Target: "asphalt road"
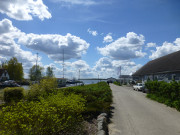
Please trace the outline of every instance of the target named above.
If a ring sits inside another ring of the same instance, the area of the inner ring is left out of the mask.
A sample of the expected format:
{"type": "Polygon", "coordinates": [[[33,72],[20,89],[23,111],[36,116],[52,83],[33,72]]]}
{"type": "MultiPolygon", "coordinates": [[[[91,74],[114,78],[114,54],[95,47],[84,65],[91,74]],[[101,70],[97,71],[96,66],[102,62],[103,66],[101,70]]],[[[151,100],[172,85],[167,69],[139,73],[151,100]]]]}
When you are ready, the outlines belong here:
{"type": "Polygon", "coordinates": [[[109,134],[112,135],[180,135],[180,112],[179,112],[172,108],[168,107],[165,105],[152,100],[146,98],[146,94],[141,92],[134,91],[131,87],[124,87],[118,86],[111,84],[111,88],[113,93],[113,105],[114,107],[112,115],[111,122],[108,126],[109,128],[109,134]]]}

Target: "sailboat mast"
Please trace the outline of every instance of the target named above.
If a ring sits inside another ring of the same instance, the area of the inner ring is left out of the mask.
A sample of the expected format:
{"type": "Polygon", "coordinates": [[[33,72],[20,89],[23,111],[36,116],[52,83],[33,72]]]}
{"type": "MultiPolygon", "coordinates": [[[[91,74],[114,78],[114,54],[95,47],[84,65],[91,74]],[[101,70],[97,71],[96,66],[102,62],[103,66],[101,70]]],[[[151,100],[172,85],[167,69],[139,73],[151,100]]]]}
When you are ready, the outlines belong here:
{"type": "Polygon", "coordinates": [[[64,77],[64,48],[63,50],[63,79],[64,77]]]}

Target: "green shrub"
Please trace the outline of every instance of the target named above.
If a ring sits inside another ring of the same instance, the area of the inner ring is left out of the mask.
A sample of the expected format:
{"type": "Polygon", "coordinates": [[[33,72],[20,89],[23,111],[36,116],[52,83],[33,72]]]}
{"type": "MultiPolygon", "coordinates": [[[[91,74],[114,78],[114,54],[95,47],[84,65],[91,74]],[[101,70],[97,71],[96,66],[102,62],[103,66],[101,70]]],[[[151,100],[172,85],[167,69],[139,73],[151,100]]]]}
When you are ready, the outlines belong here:
{"type": "Polygon", "coordinates": [[[116,81],[112,83],[119,86],[121,86],[121,83],[116,81]]]}
{"type": "Polygon", "coordinates": [[[161,82],[155,81],[148,81],[145,85],[150,92],[151,93],[147,94],[147,97],[157,101],[161,103],[163,103],[167,105],[167,106],[174,107],[178,110],[180,110],[180,82],[172,81],[169,83],[162,81],[161,82]]]}
{"type": "Polygon", "coordinates": [[[30,101],[33,100],[39,100],[39,98],[40,96],[45,97],[46,97],[50,94],[56,91],[57,87],[57,82],[56,78],[46,78],[48,79],[44,79],[39,82],[41,83],[37,83],[30,86],[30,90],[29,90],[26,98],[28,98],[26,99],[30,101]]]}
{"type": "Polygon", "coordinates": [[[90,114],[97,114],[101,112],[108,112],[110,108],[110,106],[112,102],[112,92],[109,86],[106,82],[100,82],[96,84],[93,84],[81,86],[72,87],[61,89],[63,91],[68,95],[68,94],[73,93],[81,95],[85,98],[87,102],[86,103],[86,108],[87,108],[86,112],[90,114]]]}
{"type": "Polygon", "coordinates": [[[59,92],[57,95],[52,94],[48,96],[49,97],[45,99],[40,97],[40,101],[23,102],[19,102],[16,104],[2,108],[2,111],[0,111],[0,134],[3,135],[49,135],[49,134],[53,135],[57,135],[76,134],[83,119],[81,114],[85,109],[85,101],[81,96],[73,94],[69,94],[68,96],[64,96],[64,93],[59,92]]]}
{"type": "Polygon", "coordinates": [[[4,93],[3,98],[4,96],[4,100],[6,103],[17,102],[24,98],[24,88],[18,87],[16,87],[10,88],[9,87],[4,89],[4,93]]]}

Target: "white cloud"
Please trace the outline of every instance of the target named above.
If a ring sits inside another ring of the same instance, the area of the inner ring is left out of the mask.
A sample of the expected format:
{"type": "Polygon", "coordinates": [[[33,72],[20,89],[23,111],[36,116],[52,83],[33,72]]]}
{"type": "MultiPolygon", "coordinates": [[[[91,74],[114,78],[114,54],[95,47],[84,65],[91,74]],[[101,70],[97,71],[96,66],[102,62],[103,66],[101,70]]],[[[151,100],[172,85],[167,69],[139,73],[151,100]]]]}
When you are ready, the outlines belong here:
{"type": "Polygon", "coordinates": [[[58,2],[64,5],[70,5],[68,4],[73,5],[83,5],[88,6],[97,4],[97,2],[93,0],[53,0],[54,2],[58,2]]]}
{"type": "Polygon", "coordinates": [[[154,43],[150,42],[152,43],[147,43],[147,47],[149,48],[152,47],[156,47],[156,43],[154,43]]]}
{"type": "MultiPolygon", "coordinates": [[[[30,67],[35,64],[36,59],[36,55],[34,55],[29,51],[25,51],[21,49],[21,46],[16,43],[15,40],[16,39],[23,35],[25,33],[23,33],[15,27],[13,26],[11,21],[7,19],[2,19],[4,20],[0,21],[0,59],[1,63],[5,61],[5,60],[9,60],[12,57],[16,57],[20,63],[21,62],[23,65],[23,66],[25,73],[25,77],[27,77],[27,72],[28,72],[30,67]]],[[[40,57],[39,60],[41,59],[40,57]]]]}
{"type": "Polygon", "coordinates": [[[151,59],[155,59],[165,55],[169,54],[173,52],[178,51],[180,50],[180,38],[178,38],[172,43],[164,42],[162,46],[160,46],[156,47],[156,48],[155,52],[154,50],[151,51],[152,53],[153,54],[148,57],[151,59]]]}
{"type": "Polygon", "coordinates": [[[111,37],[112,33],[108,33],[104,38],[103,43],[106,43],[114,41],[113,40],[112,35],[111,37]]]}
{"type": "MultiPolygon", "coordinates": [[[[78,78],[79,76],[79,69],[80,71],[80,77],[82,78],[90,78],[94,76],[94,74],[92,70],[88,64],[87,65],[86,61],[82,60],[76,60],[78,61],[70,62],[65,61],[64,63],[64,67],[65,73],[64,71],[65,77],[70,78],[71,78],[71,79],[75,77],[76,78],[78,78]]],[[[56,75],[61,75],[58,77],[62,77],[63,70],[62,69],[62,62],[58,61],[54,62],[59,64],[61,68],[56,71],[56,75]],[[58,74],[57,72],[58,70],[58,74]]]]}
{"type": "Polygon", "coordinates": [[[108,45],[102,48],[98,47],[97,46],[97,50],[104,56],[107,56],[116,60],[129,60],[127,59],[142,57],[146,55],[146,53],[142,52],[142,47],[144,44],[144,37],[143,35],[139,35],[139,37],[136,33],[132,32],[128,32],[130,33],[127,33],[126,37],[121,37],[115,41],[108,45]]]}
{"type": "MultiPolygon", "coordinates": [[[[43,52],[49,56],[52,60],[57,61],[61,61],[62,63],[63,55],[63,49],[64,51],[64,59],[66,60],[73,59],[77,59],[81,58],[81,55],[85,54],[87,49],[88,49],[89,45],[86,41],[81,39],[81,38],[68,34],[65,36],[54,34],[44,34],[40,35],[31,33],[29,34],[20,31],[20,30],[13,26],[11,21],[7,19],[3,19],[0,23],[0,61],[3,62],[5,57],[8,59],[12,57],[17,57],[18,60],[23,63],[23,66],[25,71],[25,75],[28,75],[28,72],[31,66],[35,64],[37,58],[35,54],[32,54],[32,52],[21,49],[22,45],[26,46],[28,48],[35,50],[36,52],[39,51],[43,52]]],[[[86,62],[80,60],[73,63],[67,62],[65,63],[68,65],[73,67],[74,68],[78,68],[78,67],[84,70],[88,68],[88,66],[86,62]]],[[[38,62],[41,66],[43,66],[41,62],[41,57],[39,57],[38,62]]],[[[57,73],[62,73],[62,72],[59,68],[55,68],[57,69],[57,73]]]]}
{"type": "Polygon", "coordinates": [[[103,78],[113,77],[118,78],[120,72],[119,70],[121,65],[121,74],[126,75],[131,75],[133,73],[143,65],[137,65],[133,62],[129,60],[113,60],[109,58],[105,57],[100,58],[98,61],[97,61],[95,66],[93,68],[93,72],[100,75],[103,78]]]}
{"type": "Polygon", "coordinates": [[[98,32],[94,30],[91,30],[90,27],[87,31],[88,33],[94,36],[97,36],[98,34],[98,32]]]}
{"type": "Polygon", "coordinates": [[[56,61],[61,61],[63,58],[63,51],[64,53],[64,60],[68,60],[73,58],[77,59],[81,58],[81,55],[86,53],[87,48],[88,50],[89,44],[84,40],[83,40],[79,37],[74,36],[70,34],[69,33],[65,36],[54,34],[46,34],[42,35],[34,34],[30,33],[32,34],[27,34],[23,36],[20,37],[18,41],[19,44],[22,44],[29,48],[46,53],[48,56],[50,58],[56,61]]]}
{"type": "Polygon", "coordinates": [[[30,20],[34,19],[32,18],[33,16],[37,17],[42,20],[51,18],[51,14],[48,10],[48,7],[45,5],[44,4],[42,0],[1,0],[0,9],[0,13],[5,14],[11,18],[18,20],[30,20]]]}
{"type": "Polygon", "coordinates": [[[79,61],[76,61],[72,63],[72,67],[74,67],[76,69],[85,70],[85,71],[89,70],[90,67],[89,66],[86,62],[82,60],[77,60],[79,61]]]}

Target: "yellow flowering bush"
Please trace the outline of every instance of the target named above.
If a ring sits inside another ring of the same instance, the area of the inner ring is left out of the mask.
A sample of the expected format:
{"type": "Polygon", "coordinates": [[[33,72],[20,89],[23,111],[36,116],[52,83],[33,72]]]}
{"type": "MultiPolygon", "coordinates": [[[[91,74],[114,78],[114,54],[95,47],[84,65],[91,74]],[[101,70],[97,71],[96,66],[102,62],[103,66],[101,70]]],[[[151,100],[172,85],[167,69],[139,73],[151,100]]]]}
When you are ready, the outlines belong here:
{"type": "Polygon", "coordinates": [[[19,102],[16,104],[9,106],[3,107],[1,111],[0,112],[0,134],[3,135],[42,135],[67,134],[71,132],[76,133],[76,129],[79,124],[83,121],[81,113],[85,110],[85,102],[86,102],[81,96],[73,94],[69,94],[68,96],[64,96],[64,93],[60,92],[59,91],[56,95],[52,94],[47,98],[45,99],[40,97],[40,101],[23,102],[23,101],[19,102]]]}

